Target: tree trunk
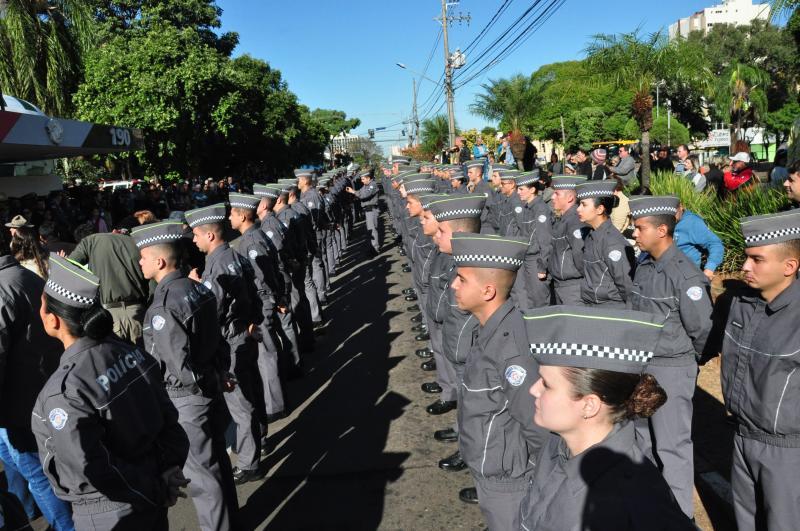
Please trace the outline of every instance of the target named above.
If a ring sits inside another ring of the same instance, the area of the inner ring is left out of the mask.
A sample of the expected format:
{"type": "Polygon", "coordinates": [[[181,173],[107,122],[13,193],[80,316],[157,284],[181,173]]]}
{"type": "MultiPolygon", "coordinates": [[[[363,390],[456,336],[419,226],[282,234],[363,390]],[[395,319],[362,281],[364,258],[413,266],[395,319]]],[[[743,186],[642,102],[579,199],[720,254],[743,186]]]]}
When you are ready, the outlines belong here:
{"type": "Polygon", "coordinates": [[[641,192],[644,193],[650,189],[650,131],[646,130],[641,132],[641,168],[640,166],[641,174],[641,192]]]}

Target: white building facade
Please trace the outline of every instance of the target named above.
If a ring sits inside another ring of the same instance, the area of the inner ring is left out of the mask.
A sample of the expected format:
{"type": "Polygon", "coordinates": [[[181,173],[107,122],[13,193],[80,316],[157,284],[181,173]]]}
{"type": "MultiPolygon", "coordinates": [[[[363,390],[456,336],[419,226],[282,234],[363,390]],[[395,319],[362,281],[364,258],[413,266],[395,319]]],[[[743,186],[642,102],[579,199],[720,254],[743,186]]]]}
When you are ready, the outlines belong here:
{"type": "Polygon", "coordinates": [[[669,26],[669,39],[674,39],[679,36],[685,38],[693,31],[702,31],[706,33],[717,24],[746,25],[755,19],[768,20],[770,11],[769,4],[763,3],[753,4],[751,0],[724,0],[721,4],[708,7],[689,16],[681,19],[669,26]]]}

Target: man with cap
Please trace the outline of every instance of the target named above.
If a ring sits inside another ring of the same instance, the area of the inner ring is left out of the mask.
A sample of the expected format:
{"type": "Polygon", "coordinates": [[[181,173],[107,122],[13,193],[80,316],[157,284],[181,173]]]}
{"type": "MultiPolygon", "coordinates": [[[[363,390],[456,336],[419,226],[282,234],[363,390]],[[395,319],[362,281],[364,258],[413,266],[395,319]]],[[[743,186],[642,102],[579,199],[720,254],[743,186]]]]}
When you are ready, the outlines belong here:
{"type": "Polygon", "coordinates": [[[589,229],[579,219],[577,213],[577,199],[575,190],[577,185],[586,181],[584,176],[553,176],[552,180],[553,194],[551,203],[556,215],[552,229],[552,250],[548,264],[548,272],[553,281],[555,300],[556,304],[581,305],[581,290],[584,262],[583,257],[584,237],[589,229]]]}
{"type": "Polygon", "coordinates": [[[46,334],[61,341],[65,349],[59,361],[59,367],[47,380],[34,405],[31,422],[44,472],[58,497],[72,504],[74,528],[84,530],[130,529],[167,529],[167,508],[175,504],[187,482],[182,473],[190,446],[187,436],[178,421],[178,413],[165,392],[158,362],[152,357],[114,335],[112,318],[100,303],[100,279],[78,263],[53,254],[40,312],[46,334]]]}
{"type": "Polygon", "coordinates": [[[550,305],[550,291],[547,278],[547,267],[552,244],[551,230],[552,226],[552,210],[539,193],[542,185],[537,171],[518,175],[515,180],[517,193],[522,203],[518,213],[515,208],[515,215],[510,231],[511,236],[522,238],[528,240],[528,247],[523,268],[518,272],[512,295],[516,294],[517,305],[521,308],[533,308],[550,305]]]}
{"type": "Polygon", "coordinates": [[[469,193],[467,185],[467,176],[466,176],[462,165],[453,165],[448,167],[445,171],[448,177],[451,189],[450,192],[454,194],[465,194],[469,193]]]}
{"type": "Polygon", "coordinates": [[[708,280],[698,267],[679,250],[673,240],[680,199],[673,196],[642,196],[631,199],[630,206],[635,229],[634,236],[642,253],[635,273],[631,295],[631,308],[658,316],[664,324],[661,346],[648,364],[647,372],[656,377],[668,395],[668,401],[648,421],[639,421],[637,428],[644,449],[651,453],[685,514],[691,518],[693,514],[693,487],[694,483],[693,446],[691,435],[693,408],[692,402],[698,374],[697,361],[703,353],[712,327],[712,310],[708,280]]]}
{"type": "Polygon", "coordinates": [[[326,300],[325,286],[326,282],[324,269],[319,256],[321,251],[317,244],[316,231],[311,210],[299,199],[300,191],[298,187],[289,183],[283,183],[283,190],[288,193],[288,204],[290,208],[299,214],[300,226],[304,232],[307,249],[307,258],[304,282],[304,290],[310,305],[312,322],[315,327],[322,326],[323,320],[321,306],[326,300]]]}
{"type": "Polygon", "coordinates": [[[189,278],[205,285],[216,297],[218,323],[224,340],[221,345],[229,351],[230,366],[228,370],[235,376],[236,382],[235,390],[224,395],[232,418],[236,426],[237,442],[235,450],[238,458],[237,465],[233,470],[234,481],[239,484],[260,479],[263,475],[259,468],[261,437],[261,427],[255,405],[257,401],[256,390],[257,358],[258,352],[250,333],[251,327],[258,319],[248,292],[248,280],[245,274],[244,259],[234,251],[224,239],[224,224],[226,217],[226,206],[222,203],[185,212],[186,220],[193,233],[193,241],[200,251],[206,254],[205,267],[201,278],[195,268],[190,272],[189,278]]]}
{"type": "MultiPolygon", "coordinates": [[[[286,285],[278,267],[279,258],[266,234],[257,227],[255,222],[257,209],[261,199],[254,195],[231,193],[229,199],[231,210],[229,217],[232,228],[242,235],[230,245],[249,263],[252,274],[256,305],[260,312],[256,323],[259,337],[257,365],[260,377],[266,416],[262,421],[279,418],[285,415],[285,406],[279,368],[279,354],[281,350],[281,342],[277,332],[277,324],[276,312],[287,312],[291,294],[290,287],[286,285]]],[[[293,365],[294,370],[300,370],[297,366],[293,365]]]]}
{"type": "Polygon", "coordinates": [[[697,530],[692,522],[682,513],[663,478],[638,443],[633,423],[638,419],[645,419],[662,406],[668,397],[655,378],[643,371],[661,343],[661,316],[600,306],[581,307],[555,306],[528,311],[524,316],[530,342],[530,352],[538,363],[539,378],[529,390],[536,400],[530,415],[537,426],[549,432],[538,455],[528,493],[521,506],[521,528],[526,530],[553,531],[586,529],[603,530],[697,530]]]}
{"type": "Polygon", "coordinates": [[[458,411],[460,452],[474,479],[475,489],[463,489],[459,496],[464,502],[478,502],[489,529],[520,529],[519,508],[535,465],[537,454],[547,432],[535,426],[531,421],[534,401],[528,390],[538,378],[538,366],[528,351],[528,340],[522,315],[509,298],[517,270],[523,265],[529,242],[522,239],[472,233],[454,234],[451,241],[453,258],[457,266],[457,273],[451,285],[459,309],[470,312],[479,324],[472,332],[472,345],[467,356],[460,388],[460,403],[458,411]]]}
{"type": "Polygon", "coordinates": [[[276,254],[275,264],[284,288],[284,293],[288,293],[286,308],[277,312],[277,316],[280,322],[282,331],[281,338],[284,354],[290,355],[296,366],[300,365],[300,357],[294,312],[291,302],[294,289],[290,272],[297,268],[293,253],[291,242],[285,241],[287,230],[275,214],[275,206],[280,190],[257,184],[253,188],[255,196],[261,198],[256,212],[259,219],[261,231],[265,233],[271,243],[271,253],[276,254]]]}
{"type": "Polygon", "coordinates": [[[269,188],[277,192],[277,197],[273,207],[276,217],[285,229],[285,240],[284,249],[292,285],[291,304],[293,315],[296,323],[300,350],[313,350],[314,338],[312,315],[312,304],[319,314],[318,303],[315,290],[310,290],[313,295],[311,299],[307,298],[306,283],[306,277],[308,269],[308,259],[307,232],[300,215],[293,209],[289,207],[289,189],[279,185],[269,185],[269,188]]]}
{"type": "MultiPolygon", "coordinates": [[[[415,323],[420,323],[424,321],[427,325],[430,337],[430,346],[416,350],[416,356],[427,360],[433,357],[435,351],[441,355],[442,344],[441,323],[434,321],[436,302],[441,296],[443,287],[442,282],[443,264],[447,261],[434,242],[429,263],[423,273],[423,278],[426,288],[423,305],[420,313],[410,320],[415,323]]],[[[438,223],[430,211],[430,203],[436,200],[444,198],[447,194],[420,194],[419,199],[422,211],[420,218],[423,234],[427,237],[433,239],[438,231],[438,223]]],[[[439,394],[446,390],[446,396],[455,397],[454,376],[450,379],[441,376],[441,371],[445,371],[449,364],[442,363],[441,366],[434,361],[437,377],[436,381],[423,383],[421,387],[424,392],[431,394],[439,394]]]]}
{"type": "Polygon", "coordinates": [[[149,285],[142,275],[138,262],[139,254],[135,244],[129,235],[116,233],[100,233],[89,235],[81,239],[77,246],[69,255],[70,260],[86,265],[101,279],[101,302],[113,317],[114,323],[114,332],[121,338],[136,344],[141,344],[142,332],[142,322],[149,293],[149,285]]]}
{"type": "Polygon", "coordinates": [[[597,148],[591,151],[591,156],[593,168],[591,178],[588,180],[604,180],[609,177],[609,173],[607,170],[606,162],[607,158],[607,151],[602,148],[597,148]]]}
{"type": "MultiPolygon", "coordinates": [[[[22,504],[29,519],[34,520],[37,505],[50,526],[58,531],[74,529],[68,505],[56,497],[43,472],[34,435],[31,429],[31,414],[36,398],[63,349],[61,343],[46,334],[39,314],[45,282],[41,277],[21,265],[10,253],[9,246],[1,245],[0,251],[0,351],[0,451],[8,492],[15,495],[22,504]]],[[[9,525],[8,513],[5,524],[9,525]]]]}
{"type": "MultiPolygon", "coordinates": [[[[492,192],[492,190],[488,182],[483,179],[484,172],[486,161],[482,159],[468,161],[465,164],[468,181],[467,187],[468,193],[479,193],[486,194],[488,198],[492,192]]],[[[488,200],[481,217],[481,233],[492,233],[492,227],[489,221],[489,217],[491,214],[488,200]]]]}
{"type": "MultiPolygon", "coordinates": [[[[453,258],[452,241],[453,235],[459,233],[474,233],[480,231],[480,217],[486,202],[486,196],[482,194],[469,194],[464,196],[448,197],[430,203],[430,211],[437,223],[437,230],[434,240],[445,259],[441,265],[440,281],[441,291],[432,314],[435,322],[440,323],[442,331],[442,350],[437,360],[437,371],[442,380],[455,389],[455,393],[442,394],[438,400],[427,407],[426,411],[430,414],[439,415],[456,408],[464,371],[464,366],[471,346],[472,332],[478,325],[477,319],[468,311],[460,308],[455,298],[455,292],[450,288],[457,274],[456,263],[453,258]],[[445,370],[438,371],[439,362],[446,366],[445,370]]],[[[459,450],[449,456],[439,461],[439,467],[446,471],[462,471],[466,466],[459,450]]],[[[459,426],[457,421],[454,427],[437,430],[434,434],[434,438],[441,441],[455,441],[458,437],[459,426]]]]}
{"type": "Polygon", "coordinates": [[[357,190],[349,186],[345,190],[359,199],[362,208],[365,214],[367,231],[370,233],[371,255],[376,257],[380,251],[379,220],[379,198],[378,194],[379,190],[377,185],[374,181],[371,168],[358,173],[362,186],[357,190]]]}
{"type": "Polygon", "coordinates": [[[576,197],[579,202],[577,209],[578,218],[590,228],[584,239],[583,260],[583,281],[581,285],[581,299],[585,305],[607,305],[619,308],[624,308],[630,305],[631,273],[634,262],[634,253],[630,245],[612,223],[610,217],[613,210],[618,204],[615,190],[617,183],[616,178],[604,181],[592,181],[576,186],[576,197]]]}
{"type": "Polygon", "coordinates": [[[794,210],[775,214],[742,218],[741,225],[747,259],[742,267],[745,282],[759,294],[737,295],[732,303],[726,324],[722,346],[721,380],[724,400],[736,423],[731,478],[734,512],[739,529],[796,529],[800,518],[800,486],[796,478],[800,463],[800,390],[797,373],[800,366],[800,329],[797,318],[800,313],[800,283],[797,278],[800,261],[800,212],[794,210]]]}
{"type": "Polygon", "coordinates": [[[726,193],[735,192],[753,184],[757,182],[753,170],[749,165],[751,160],[749,154],[745,152],[739,152],[729,158],[731,164],[730,171],[726,172],[723,180],[726,193]]]}
{"type": "Polygon", "coordinates": [[[496,221],[498,228],[498,234],[504,236],[509,234],[515,215],[522,211],[522,202],[516,192],[516,177],[521,174],[518,170],[500,170],[500,193],[497,200],[493,206],[496,217],[496,221]]]}
{"type": "Polygon", "coordinates": [[[309,209],[316,239],[317,251],[312,260],[313,279],[316,286],[319,300],[321,304],[325,304],[329,287],[329,272],[331,267],[327,262],[327,244],[329,220],[326,204],[314,186],[314,173],[310,170],[295,170],[295,176],[297,180],[297,186],[300,192],[298,199],[309,209]]]}
{"type": "Polygon", "coordinates": [[[143,332],[145,348],[159,363],[162,377],[167,393],[178,412],[178,421],[189,438],[189,455],[182,471],[191,482],[188,490],[196,508],[200,530],[235,529],[238,524],[238,502],[224,436],[228,417],[223,396],[223,380],[229,361],[221,359],[221,334],[218,326],[215,295],[204,285],[190,280],[181,272],[180,249],[175,243],[185,236],[183,223],[170,221],[142,225],[131,233],[141,254],[140,263],[144,277],[157,283],[152,303],[145,313],[143,332]]]}

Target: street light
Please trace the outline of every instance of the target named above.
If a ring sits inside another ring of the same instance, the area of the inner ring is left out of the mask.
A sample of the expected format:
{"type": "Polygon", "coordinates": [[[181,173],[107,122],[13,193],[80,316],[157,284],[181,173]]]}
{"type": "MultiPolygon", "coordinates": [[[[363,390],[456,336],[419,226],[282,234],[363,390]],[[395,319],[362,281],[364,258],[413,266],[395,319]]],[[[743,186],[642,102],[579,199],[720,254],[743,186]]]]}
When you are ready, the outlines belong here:
{"type": "Polygon", "coordinates": [[[435,84],[439,85],[439,82],[432,79],[419,72],[418,72],[407,67],[404,63],[399,63],[399,62],[395,65],[414,74],[435,84]]]}

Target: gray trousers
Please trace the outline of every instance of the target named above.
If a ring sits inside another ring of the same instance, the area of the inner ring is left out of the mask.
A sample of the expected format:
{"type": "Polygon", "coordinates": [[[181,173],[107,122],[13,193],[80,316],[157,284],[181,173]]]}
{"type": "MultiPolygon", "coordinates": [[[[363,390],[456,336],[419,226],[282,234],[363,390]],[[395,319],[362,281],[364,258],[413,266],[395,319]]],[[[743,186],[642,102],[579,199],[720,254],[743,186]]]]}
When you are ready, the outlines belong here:
{"type": "Polygon", "coordinates": [[[526,284],[524,275],[519,272],[515,275],[515,280],[511,291],[510,296],[516,307],[522,310],[527,309],[527,301],[526,284]]]}
{"type": "Polygon", "coordinates": [[[693,443],[691,437],[693,406],[692,400],[695,390],[698,372],[697,364],[693,362],[689,366],[670,367],[649,365],[646,372],[654,376],[667,394],[667,402],[649,419],[637,419],[636,424],[637,435],[645,455],[652,455],[664,478],[671,489],[681,509],[689,518],[693,518],[693,490],[694,484],[693,443]]]}
{"type": "Polygon", "coordinates": [[[167,508],[158,507],[147,511],[137,511],[129,504],[102,499],[84,504],[72,503],[73,514],[72,518],[75,529],[82,531],[139,531],[143,530],[152,531],[166,531],[169,527],[167,513],[167,508]]]}
{"type": "Polygon", "coordinates": [[[326,239],[326,243],[325,250],[327,259],[326,263],[327,267],[327,271],[328,289],[330,286],[330,277],[334,276],[336,272],[336,263],[338,256],[337,247],[338,249],[338,231],[328,231],[326,239]]]}
{"type": "Polygon", "coordinates": [[[326,301],[326,291],[327,282],[326,267],[322,257],[325,252],[324,245],[324,237],[321,242],[318,237],[317,252],[312,258],[311,263],[313,285],[317,294],[317,301],[326,301]]]}
{"type": "Polygon", "coordinates": [[[282,331],[281,337],[281,341],[283,348],[283,353],[291,355],[294,365],[300,365],[300,356],[296,328],[296,324],[294,320],[294,313],[288,308],[286,313],[277,312],[277,317],[280,322],[282,331]]]}
{"type": "MultiPolygon", "coordinates": [[[[311,303],[306,295],[306,272],[309,267],[301,265],[297,270],[291,272],[292,284],[292,289],[290,294],[292,311],[295,322],[298,328],[298,333],[304,341],[313,341],[312,316],[311,311],[311,303]]],[[[311,291],[314,295],[313,299],[316,304],[316,292],[312,289],[311,291]]],[[[319,312],[318,304],[317,306],[317,312],[319,312]]]]}
{"type": "Polygon", "coordinates": [[[256,394],[257,384],[256,378],[257,372],[257,348],[251,339],[243,334],[227,341],[231,347],[231,356],[232,370],[238,381],[234,391],[224,394],[225,401],[236,428],[236,444],[234,450],[238,456],[237,465],[241,470],[254,470],[258,468],[260,457],[261,428],[256,409],[257,398],[256,394]]]}
{"type": "Polygon", "coordinates": [[[580,292],[581,288],[581,279],[573,279],[575,280],[561,281],[554,280],[554,288],[556,304],[563,305],[583,305],[580,292]]]}
{"type": "MultiPolygon", "coordinates": [[[[304,282],[304,292],[309,304],[312,322],[317,323],[321,322],[322,318],[319,301],[319,294],[314,275],[318,276],[323,275],[321,262],[318,257],[314,257],[311,262],[306,267],[304,282]]],[[[320,276],[318,280],[323,283],[321,284],[324,288],[324,276],[320,276]]]]}
{"type": "Polygon", "coordinates": [[[442,349],[442,325],[434,322],[430,320],[429,329],[431,347],[436,364],[436,380],[442,389],[440,399],[444,401],[452,401],[457,400],[456,377],[452,364],[444,357],[442,349]]]}
{"type": "Polygon", "coordinates": [[[190,480],[187,491],[195,506],[198,517],[199,528],[205,531],[215,531],[233,529],[237,527],[238,505],[236,490],[233,480],[230,459],[227,453],[224,435],[226,420],[225,407],[221,397],[212,399],[197,395],[171,399],[177,410],[179,423],[186,433],[190,443],[189,453],[183,469],[185,477],[190,480]]]}
{"type": "Polygon", "coordinates": [[[262,384],[263,398],[266,414],[270,415],[284,411],[285,407],[283,392],[279,373],[278,362],[280,347],[279,340],[270,323],[265,320],[259,328],[261,338],[258,344],[258,352],[257,365],[262,384]]]}
{"type": "Polygon", "coordinates": [[[520,309],[527,308],[538,308],[550,305],[550,295],[549,280],[539,280],[538,275],[537,259],[533,260],[526,260],[523,272],[518,272],[518,276],[524,275],[527,298],[525,307],[520,306],[520,309]]]}
{"type": "MultiPolygon", "coordinates": [[[[455,383],[457,391],[457,398],[460,404],[462,403],[462,396],[464,389],[462,384],[465,371],[465,364],[455,363],[451,362],[450,360],[445,358],[445,361],[451,366],[456,378],[455,383]]],[[[460,430],[458,422],[458,415],[455,415],[453,428],[457,434],[460,430]]]]}
{"type": "Polygon", "coordinates": [[[800,484],[797,480],[797,473],[800,468],[800,448],[782,447],[743,437],[737,434],[734,439],[734,445],[731,478],[732,483],[734,512],[739,531],[760,530],[776,530],[787,531],[797,529],[800,524],[800,484]]]}
{"type": "Polygon", "coordinates": [[[378,253],[380,249],[380,246],[378,228],[378,216],[379,212],[377,207],[372,207],[374,208],[370,211],[365,212],[366,223],[366,227],[370,234],[370,242],[373,249],[378,253]]]}
{"type": "Polygon", "coordinates": [[[510,485],[483,480],[473,477],[478,495],[478,503],[487,526],[490,531],[521,530],[520,508],[526,493],[524,481],[521,485],[510,485]]]}

